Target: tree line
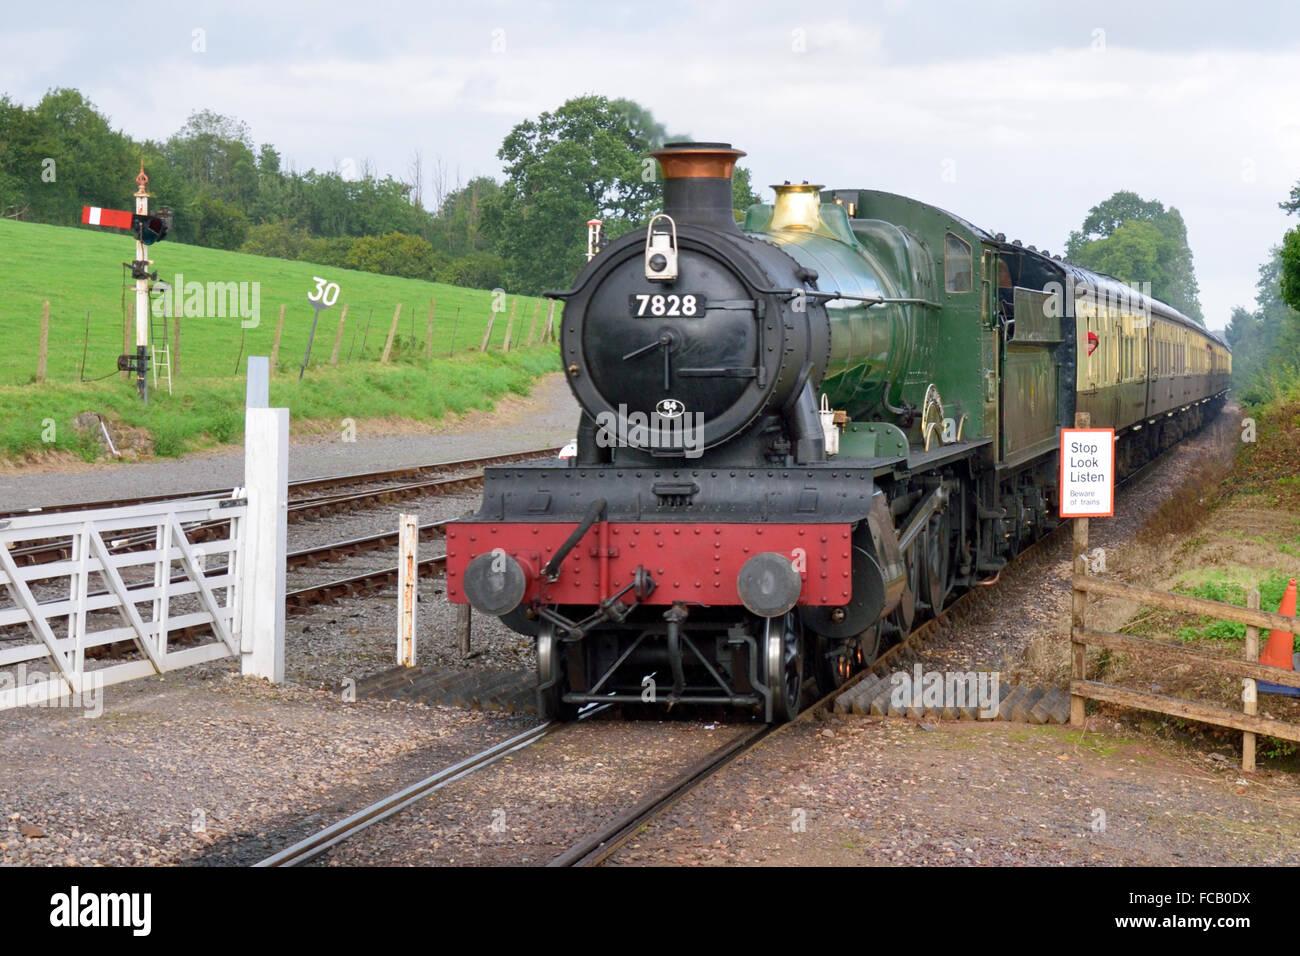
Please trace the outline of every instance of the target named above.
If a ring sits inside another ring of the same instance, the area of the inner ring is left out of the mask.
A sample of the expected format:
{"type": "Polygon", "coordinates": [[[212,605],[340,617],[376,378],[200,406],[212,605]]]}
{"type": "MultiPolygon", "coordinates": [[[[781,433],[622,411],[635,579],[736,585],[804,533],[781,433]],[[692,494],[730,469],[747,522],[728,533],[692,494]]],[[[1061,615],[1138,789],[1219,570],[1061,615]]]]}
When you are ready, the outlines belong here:
{"type": "MultiPolygon", "coordinates": [[[[1225,333],[1233,352],[1233,380],[1240,399],[1251,404],[1267,402],[1279,395],[1291,392],[1300,381],[1300,226],[1286,232],[1259,269],[1254,310],[1235,307],[1225,333]]],[[[1300,186],[1299,182],[1292,190],[1289,198],[1278,205],[1291,214],[1300,213],[1300,186]]]]}
{"type": "MultiPolygon", "coordinates": [[[[513,127],[497,152],[507,173],[502,181],[483,175],[450,187],[441,161],[432,168],[432,194],[426,193],[424,158],[416,151],[406,178],[377,174],[366,161],[359,168],[300,172],[287,167],[273,143],[255,145],[247,125],[236,118],[200,109],[166,141],[139,140],[118,129],[79,90],[54,88],[30,109],[0,95],[0,217],[63,225],[78,225],[83,204],[128,209],[133,175],[143,159],[155,203],[174,210],[173,239],[198,245],[480,288],[505,287],[526,295],[568,285],[585,260],[587,219],[601,218],[610,239],[644,224],[660,202],[659,172],[649,153],[673,139],[646,109],[629,100],[584,95],[513,127]]],[[[741,210],[755,200],[746,169],[737,170],[735,204],[741,210]]]]}

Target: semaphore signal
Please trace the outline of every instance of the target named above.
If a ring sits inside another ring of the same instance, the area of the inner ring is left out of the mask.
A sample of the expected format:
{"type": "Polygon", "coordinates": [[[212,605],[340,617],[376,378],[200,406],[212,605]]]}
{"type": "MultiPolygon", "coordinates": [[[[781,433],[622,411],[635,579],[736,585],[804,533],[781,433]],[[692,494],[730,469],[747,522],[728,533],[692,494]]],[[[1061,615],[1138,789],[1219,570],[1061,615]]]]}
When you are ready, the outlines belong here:
{"type": "Polygon", "coordinates": [[[172,224],[171,211],[164,205],[157,214],[150,215],[148,202],[150,195],[146,190],[148,179],[141,160],[140,171],[136,178],[135,213],[83,205],[81,221],[85,224],[132,230],[136,240],[135,259],[130,263],[136,286],[136,353],[118,356],[118,370],[136,372],[138,390],[142,401],[147,402],[148,394],[147,374],[149,362],[148,355],[149,308],[148,295],[151,280],[157,280],[157,273],[148,271],[152,262],[147,258],[146,247],[165,238],[172,224]]]}

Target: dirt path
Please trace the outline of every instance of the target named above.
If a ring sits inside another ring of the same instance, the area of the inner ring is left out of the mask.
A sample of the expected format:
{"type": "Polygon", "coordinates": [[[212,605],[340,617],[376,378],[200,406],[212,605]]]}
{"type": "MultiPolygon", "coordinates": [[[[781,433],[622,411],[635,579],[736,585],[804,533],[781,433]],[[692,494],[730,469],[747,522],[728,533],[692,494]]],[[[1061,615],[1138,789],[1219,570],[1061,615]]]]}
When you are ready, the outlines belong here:
{"type": "Polygon", "coordinates": [[[771,740],[711,778],[612,859],[614,865],[1216,865],[1295,865],[1300,863],[1300,788],[1242,780],[1231,766],[1199,763],[1114,733],[1077,733],[1066,728],[966,721],[941,723],[930,733],[903,719],[846,718],[797,727],[771,740]]]}

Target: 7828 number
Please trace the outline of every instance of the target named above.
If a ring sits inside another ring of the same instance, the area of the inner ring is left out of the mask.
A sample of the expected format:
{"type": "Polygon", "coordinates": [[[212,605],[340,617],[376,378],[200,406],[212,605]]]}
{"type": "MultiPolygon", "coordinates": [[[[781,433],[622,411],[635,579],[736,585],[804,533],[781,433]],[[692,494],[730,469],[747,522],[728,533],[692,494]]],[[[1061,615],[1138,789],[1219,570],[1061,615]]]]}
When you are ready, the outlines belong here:
{"type": "Polygon", "coordinates": [[[697,294],[678,295],[674,294],[632,294],[630,298],[630,308],[633,315],[639,317],[691,317],[702,315],[706,309],[704,296],[697,294]]]}

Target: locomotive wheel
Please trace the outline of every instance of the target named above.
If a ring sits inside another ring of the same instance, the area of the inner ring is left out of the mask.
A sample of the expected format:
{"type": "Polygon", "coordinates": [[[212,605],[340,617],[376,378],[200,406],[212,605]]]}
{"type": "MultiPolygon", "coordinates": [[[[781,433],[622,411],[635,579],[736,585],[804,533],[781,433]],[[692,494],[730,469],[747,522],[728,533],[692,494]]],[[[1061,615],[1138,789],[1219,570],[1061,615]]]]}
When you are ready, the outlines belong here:
{"type": "Polygon", "coordinates": [[[774,723],[783,723],[793,719],[799,713],[802,690],[804,657],[802,624],[798,612],[792,611],[780,617],[764,619],[764,681],[772,690],[772,719],[774,723]]]}
{"type": "Polygon", "coordinates": [[[936,514],[931,519],[922,536],[919,546],[922,566],[920,576],[920,597],[931,609],[934,616],[938,616],[947,600],[951,590],[952,580],[950,537],[946,515],[936,514]]]}
{"type": "Polygon", "coordinates": [[[574,704],[563,702],[562,697],[567,687],[567,680],[561,658],[561,643],[555,636],[554,625],[549,622],[542,622],[536,640],[538,686],[537,690],[539,715],[545,720],[568,721],[576,719],[579,707],[574,704]]]}

